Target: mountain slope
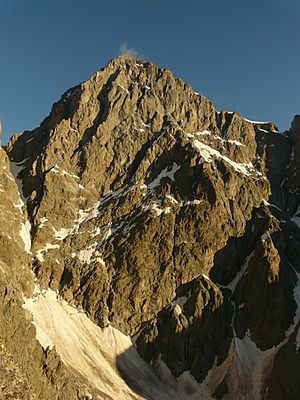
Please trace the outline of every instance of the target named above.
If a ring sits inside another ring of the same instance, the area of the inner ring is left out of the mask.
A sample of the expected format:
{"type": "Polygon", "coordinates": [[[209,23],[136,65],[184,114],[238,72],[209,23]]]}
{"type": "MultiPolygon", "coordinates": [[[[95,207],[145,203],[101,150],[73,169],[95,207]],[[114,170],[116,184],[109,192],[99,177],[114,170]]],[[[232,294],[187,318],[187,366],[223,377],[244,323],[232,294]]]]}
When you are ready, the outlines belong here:
{"type": "MultiPolygon", "coordinates": [[[[119,56],[89,80],[67,91],[53,107],[50,114],[36,130],[12,137],[6,149],[25,204],[22,211],[30,224],[30,249],[33,259],[29,261],[41,289],[52,289],[71,305],[85,312],[90,319],[101,328],[118,330],[134,338],[137,351],[151,364],[166,385],[179,393],[184,380],[192,398],[241,399],[276,399],[278,379],[281,375],[281,399],[299,398],[297,377],[282,372],[282,360],[289,360],[299,372],[298,336],[299,310],[299,265],[300,219],[299,211],[300,117],[295,117],[290,131],[282,135],[272,123],[257,123],[246,120],[236,113],[217,112],[211,103],[169,72],[150,63],[119,56]]],[[[143,395],[145,388],[132,383],[132,369],[125,372],[123,363],[120,371],[134,390],[143,395]]],[[[64,362],[64,352],[57,343],[53,343],[64,362]]],[[[157,396],[163,397],[163,387],[157,396]]]]}

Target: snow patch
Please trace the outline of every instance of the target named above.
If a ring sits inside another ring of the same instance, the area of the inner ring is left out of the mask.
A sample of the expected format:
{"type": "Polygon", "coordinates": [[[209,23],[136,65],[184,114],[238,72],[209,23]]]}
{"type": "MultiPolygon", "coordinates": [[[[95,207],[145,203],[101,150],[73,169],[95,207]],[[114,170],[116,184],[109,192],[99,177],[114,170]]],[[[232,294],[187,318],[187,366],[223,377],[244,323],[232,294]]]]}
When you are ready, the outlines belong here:
{"type": "Polygon", "coordinates": [[[241,268],[237,273],[233,280],[225,287],[229,289],[230,289],[232,293],[233,293],[236,287],[240,280],[246,272],[250,261],[254,255],[254,250],[245,260],[245,261],[241,268]]]}
{"type": "Polygon", "coordinates": [[[177,305],[182,311],[183,309],[183,308],[187,300],[187,297],[185,296],[180,296],[182,297],[177,297],[172,303],[173,305],[177,305]]]}
{"type": "Polygon", "coordinates": [[[128,94],[129,94],[128,88],[127,90],[123,85],[119,84],[117,85],[122,89],[128,94]]]}
{"type": "Polygon", "coordinates": [[[53,226],[53,229],[55,233],[55,239],[60,240],[64,240],[72,231],[72,229],[61,228],[58,230],[56,230],[53,226]]]}
{"type": "Polygon", "coordinates": [[[20,236],[24,243],[24,247],[26,252],[29,253],[31,253],[31,236],[30,234],[31,226],[28,220],[27,222],[26,220],[25,225],[22,221],[21,225],[20,236]]]}
{"type": "Polygon", "coordinates": [[[150,183],[147,186],[150,191],[154,189],[155,187],[159,186],[160,182],[163,178],[168,178],[172,181],[176,180],[175,179],[174,177],[176,172],[180,169],[180,166],[174,162],[171,167],[172,168],[168,167],[161,171],[159,175],[150,183]]]}
{"type": "Polygon", "coordinates": [[[167,197],[172,203],[173,204],[178,204],[178,201],[175,199],[173,195],[166,195],[166,199],[167,197]]]}
{"type": "Polygon", "coordinates": [[[299,204],[297,209],[295,213],[291,219],[291,221],[295,223],[299,229],[300,227],[300,204],[299,204]]]}
{"type": "Polygon", "coordinates": [[[46,246],[41,249],[39,249],[36,253],[36,258],[41,262],[45,261],[44,260],[44,256],[43,253],[47,253],[49,249],[50,250],[53,249],[57,249],[61,247],[57,244],[54,244],[46,243],[46,246]]]}
{"type": "Polygon", "coordinates": [[[265,199],[263,199],[262,202],[265,206],[269,206],[273,207],[279,211],[282,211],[282,209],[275,205],[276,204],[270,203],[265,199]]]}
{"type": "Polygon", "coordinates": [[[261,241],[264,242],[268,239],[269,239],[270,236],[269,235],[267,231],[266,233],[264,233],[261,237],[261,241]]]}
{"type": "Polygon", "coordinates": [[[207,130],[203,130],[205,131],[199,131],[194,133],[193,135],[198,136],[200,136],[205,135],[203,136],[211,135],[211,131],[207,130]]]}
{"type": "Polygon", "coordinates": [[[23,210],[24,203],[20,197],[19,202],[20,203],[14,204],[13,202],[14,206],[14,207],[18,208],[21,213],[22,213],[22,208],[23,210]]]}
{"type": "Polygon", "coordinates": [[[90,208],[86,210],[80,209],[78,211],[77,218],[74,222],[74,226],[71,229],[70,233],[77,233],[81,224],[90,220],[98,216],[99,212],[98,207],[99,209],[99,201],[98,201],[90,208]]]}
{"type": "Polygon", "coordinates": [[[300,347],[300,326],[299,326],[296,337],[296,350],[298,354],[300,347]]]}
{"type": "MultiPolygon", "coordinates": [[[[187,207],[193,205],[198,205],[203,202],[202,201],[202,200],[197,199],[180,201],[176,200],[174,196],[172,194],[168,194],[167,193],[166,198],[169,199],[173,206],[183,207],[187,207]]],[[[169,207],[164,208],[166,209],[160,209],[167,213],[171,211],[171,208],[169,207]]],[[[156,203],[157,207],[158,207],[162,204],[162,200],[158,200],[156,203]]],[[[149,209],[149,206],[146,208],[149,209]]]]}
{"type": "Polygon", "coordinates": [[[209,137],[214,139],[220,141],[223,146],[224,143],[228,143],[233,144],[237,146],[246,146],[240,142],[236,140],[230,139],[226,139],[219,137],[221,136],[213,135],[211,131],[207,130],[203,130],[205,131],[198,132],[192,133],[194,134],[186,133],[185,133],[187,136],[191,138],[205,136],[209,136],[209,137]]]}
{"type": "Polygon", "coordinates": [[[295,301],[297,305],[297,307],[293,322],[292,323],[285,333],[286,337],[288,337],[294,332],[295,328],[300,320],[300,273],[296,271],[292,265],[290,264],[296,275],[297,279],[297,283],[293,290],[293,296],[295,301]]]}
{"type": "Polygon", "coordinates": [[[196,380],[191,374],[190,371],[185,371],[176,379],[172,374],[168,367],[162,359],[160,354],[157,359],[154,361],[153,366],[157,375],[158,375],[163,383],[168,386],[174,388],[178,394],[178,397],[187,400],[213,400],[210,394],[211,392],[206,384],[200,385],[196,380]]]}
{"type": "Polygon", "coordinates": [[[143,184],[141,186],[140,184],[140,189],[143,190],[147,190],[148,186],[147,188],[147,185],[143,184]]]}
{"type": "Polygon", "coordinates": [[[179,315],[183,314],[182,313],[182,310],[180,306],[177,304],[175,304],[173,311],[173,312],[176,318],[177,317],[178,319],[179,315]]]}
{"type": "MultiPolygon", "coordinates": [[[[64,301],[58,298],[56,293],[49,289],[43,292],[37,291],[33,298],[25,299],[23,307],[31,313],[36,330],[36,337],[44,349],[54,347],[64,363],[78,372],[94,387],[100,391],[103,395],[113,399],[132,400],[141,400],[147,398],[163,400],[195,400],[199,398],[189,391],[179,382],[180,393],[175,388],[162,383],[158,378],[151,367],[138,354],[132,343],[131,339],[112,327],[102,329],[95,325],[84,313],[69,305],[64,301]],[[119,373],[118,367],[123,373],[131,381],[134,387],[140,388],[141,395],[130,389],[119,373]]],[[[176,379],[170,375],[170,384],[176,384],[176,379]]]]}
{"type": "Polygon", "coordinates": [[[87,247],[86,249],[80,250],[77,256],[79,260],[83,263],[85,263],[90,264],[92,257],[96,249],[97,243],[93,243],[93,244],[87,247]]]}
{"type": "Polygon", "coordinates": [[[92,232],[90,232],[92,238],[93,238],[101,234],[101,229],[100,227],[96,227],[92,232]]]}
{"type": "Polygon", "coordinates": [[[244,400],[261,400],[262,378],[267,376],[272,364],[272,361],[281,346],[274,347],[265,351],[261,351],[250,338],[247,334],[242,339],[235,336],[233,340],[229,354],[230,363],[227,375],[227,379],[230,395],[227,395],[223,398],[227,400],[234,398],[240,398],[244,400]]]}
{"type": "Polygon", "coordinates": [[[62,170],[56,165],[50,169],[49,172],[61,174],[61,175],[70,177],[76,179],[81,179],[78,176],[65,170],[62,170]]]}
{"type": "Polygon", "coordinates": [[[152,204],[147,206],[144,206],[143,209],[145,211],[155,212],[156,216],[160,216],[162,214],[167,214],[171,212],[171,207],[160,208],[160,202],[156,202],[152,204]]]}
{"type": "Polygon", "coordinates": [[[240,142],[236,140],[232,140],[230,139],[225,141],[232,144],[235,144],[237,146],[246,146],[240,142]]]}
{"type": "Polygon", "coordinates": [[[95,261],[99,263],[103,266],[104,266],[106,265],[104,260],[99,256],[100,254],[100,253],[96,251],[95,254],[96,255],[98,256],[95,258],[95,261]]]}
{"type": "Polygon", "coordinates": [[[193,146],[198,150],[205,161],[210,163],[213,162],[214,158],[223,160],[224,161],[232,166],[237,172],[241,173],[246,176],[249,176],[251,170],[254,170],[252,163],[244,164],[246,163],[238,163],[233,161],[227,157],[222,155],[220,152],[205,144],[197,140],[193,140],[193,146]]]}
{"type": "Polygon", "coordinates": [[[42,217],[39,221],[39,222],[38,228],[42,228],[46,225],[45,224],[48,220],[46,217],[42,217]]]}
{"type": "Polygon", "coordinates": [[[24,169],[24,165],[30,158],[30,157],[26,159],[25,159],[22,161],[17,163],[17,162],[10,161],[10,170],[12,175],[14,176],[16,184],[17,184],[19,192],[19,194],[24,204],[26,201],[27,200],[23,194],[23,184],[22,180],[18,177],[20,172],[24,169]]]}
{"type": "Polygon", "coordinates": [[[198,205],[203,202],[201,201],[203,200],[195,199],[193,200],[185,201],[181,204],[184,206],[197,205],[198,205]]]}

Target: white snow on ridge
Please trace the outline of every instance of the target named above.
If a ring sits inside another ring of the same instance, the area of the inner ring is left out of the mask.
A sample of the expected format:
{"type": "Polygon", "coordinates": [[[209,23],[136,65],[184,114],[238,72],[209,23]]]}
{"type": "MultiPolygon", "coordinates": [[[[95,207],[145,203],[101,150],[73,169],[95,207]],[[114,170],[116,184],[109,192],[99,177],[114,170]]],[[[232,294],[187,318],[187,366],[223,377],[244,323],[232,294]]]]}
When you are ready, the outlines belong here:
{"type": "MultiPolygon", "coordinates": [[[[270,133],[270,132],[264,129],[260,128],[259,127],[259,131],[266,133],[270,133]]],[[[274,145],[270,145],[270,147],[274,147],[274,145]]]]}
{"type": "Polygon", "coordinates": [[[218,151],[207,145],[197,140],[195,140],[192,142],[194,146],[200,153],[203,158],[206,162],[211,162],[213,161],[213,157],[217,159],[221,159],[232,166],[236,171],[245,175],[245,176],[249,176],[251,174],[249,170],[254,170],[252,163],[247,164],[239,163],[233,161],[227,157],[223,155],[218,151]]]}
{"type": "Polygon", "coordinates": [[[250,123],[255,124],[266,124],[270,122],[268,121],[256,121],[250,120],[244,117],[242,117],[244,120],[250,123]]]}
{"type": "Polygon", "coordinates": [[[186,133],[187,136],[191,138],[204,136],[208,136],[212,138],[221,142],[222,144],[227,143],[234,144],[237,146],[246,146],[237,140],[227,139],[222,138],[216,135],[213,135],[211,131],[207,130],[203,130],[205,131],[198,132],[192,133],[194,134],[186,133]]]}

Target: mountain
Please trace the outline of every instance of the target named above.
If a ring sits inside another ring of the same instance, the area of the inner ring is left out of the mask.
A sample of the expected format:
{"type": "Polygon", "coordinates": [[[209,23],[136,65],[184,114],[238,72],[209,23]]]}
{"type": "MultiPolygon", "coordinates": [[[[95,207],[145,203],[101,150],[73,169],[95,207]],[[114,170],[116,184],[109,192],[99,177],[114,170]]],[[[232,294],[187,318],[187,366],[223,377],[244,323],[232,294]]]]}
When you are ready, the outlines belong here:
{"type": "Polygon", "coordinates": [[[60,400],[87,399],[188,399],[295,400],[300,398],[299,376],[300,368],[300,116],[295,117],[288,132],[279,132],[274,124],[247,120],[235,112],[218,112],[210,102],[168,71],[151,63],[119,56],[87,81],[69,90],[53,106],[49,116],[35,129],[13,137],[0,154],[0,279],[1,311],[0,338],[2,354],[0,368],[0,398],[60,400]]]}

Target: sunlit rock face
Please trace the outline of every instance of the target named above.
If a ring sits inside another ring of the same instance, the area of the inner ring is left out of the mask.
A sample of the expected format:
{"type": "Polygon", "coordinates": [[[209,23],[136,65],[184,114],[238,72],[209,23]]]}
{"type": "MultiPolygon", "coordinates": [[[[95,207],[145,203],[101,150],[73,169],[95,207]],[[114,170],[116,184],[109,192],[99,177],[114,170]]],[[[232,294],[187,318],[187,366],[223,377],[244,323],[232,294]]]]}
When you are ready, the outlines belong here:
{"type": "MultiPolygon", "coordinates": [[[[248,121],[236,113],[217,112],[211,103],[169,72],[148,62],[119,57],[85,82],[67,91],[53,107],[49,116],[33,131],[14,136],[1,154],[3,166],[0,170],[1,244],[0,253],[4,286],[16,281],[12,296],[20,299],[11,313],[19,313],[20,321],[30,328],[37,354],[29,355],[25,343],[20,349],[17,362],[25,369],[28,362],[39,372],[52,356],[51,373],[29,372],[28,394],[38,396],[41,385],[59,399],[103,398],[188,399],[295,399],[300,397],[297,374],[287,374],[286,363],[299,372],[299,284],[300,262],[299,149],[300,119],[296,116],[289,131],[280,133],[274,124],[248,121]],[[94,359],[91,350],[96,345],[102,355],[94,359]],[[9,269],[16,271],[14,281],[8,273],[9,269]]],[[[0,338],[11,351],[16,351],[11,340],[1,332],[0,338]]]]}

